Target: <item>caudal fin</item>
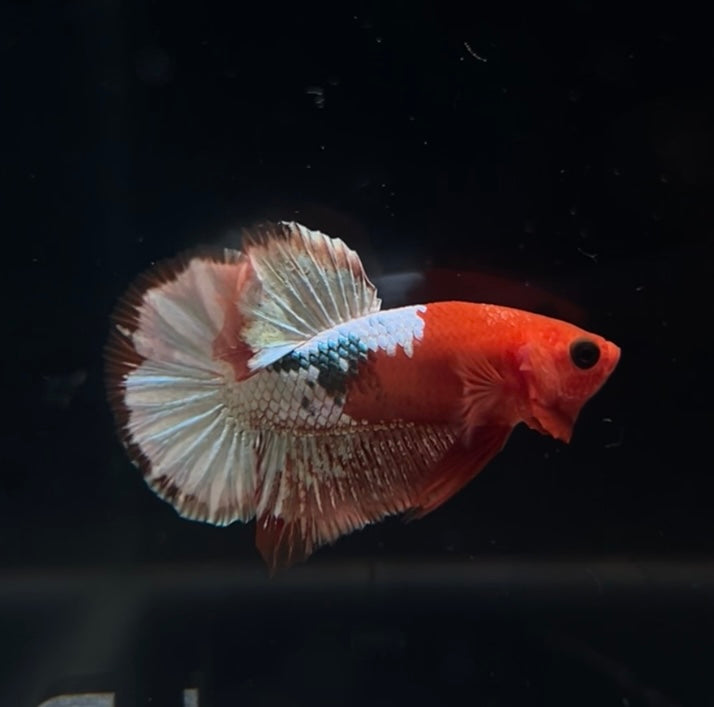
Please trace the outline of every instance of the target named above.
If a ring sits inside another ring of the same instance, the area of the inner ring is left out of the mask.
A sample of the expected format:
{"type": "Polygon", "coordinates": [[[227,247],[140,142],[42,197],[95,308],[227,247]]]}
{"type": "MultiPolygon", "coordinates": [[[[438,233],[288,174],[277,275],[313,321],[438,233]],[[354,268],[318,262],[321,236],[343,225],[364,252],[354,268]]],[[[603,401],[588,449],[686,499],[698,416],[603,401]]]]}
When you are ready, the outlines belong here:
{"type": "Polygon", "coordinates": [[[229,365],[214,356],[214,347],[224,326],[226,309],[246,280],[248,264],[238,251],[227,249],[215,257],[184,257],[166,261],[139,277],[117,306],[112,319],[112,329],[105,353],[107,391],[124,444],[135,463],[141,468],[148,484],[183,516],[220,525],[254,517],[255,474],[254,443],[250,433],[236,428],[226,406],[226,397],[234,375],[229,365]]]}

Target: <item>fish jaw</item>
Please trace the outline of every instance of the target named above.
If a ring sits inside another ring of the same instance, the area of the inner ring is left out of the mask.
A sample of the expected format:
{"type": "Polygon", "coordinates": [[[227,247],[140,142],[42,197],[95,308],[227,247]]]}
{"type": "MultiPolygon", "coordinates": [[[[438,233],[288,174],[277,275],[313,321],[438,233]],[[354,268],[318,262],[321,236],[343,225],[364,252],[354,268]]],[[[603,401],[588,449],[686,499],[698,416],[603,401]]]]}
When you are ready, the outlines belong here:
{"type": "Polygon", "coordinates": [[[532,401],[531,404],[532,415],[523,420],[528,427],[544,435],[548,435],[567,444],[571,441],[574,425],[579,411],[571,412],[564,410],[553,405],[549,406],[544,405],[536,401],[532,401]]]}

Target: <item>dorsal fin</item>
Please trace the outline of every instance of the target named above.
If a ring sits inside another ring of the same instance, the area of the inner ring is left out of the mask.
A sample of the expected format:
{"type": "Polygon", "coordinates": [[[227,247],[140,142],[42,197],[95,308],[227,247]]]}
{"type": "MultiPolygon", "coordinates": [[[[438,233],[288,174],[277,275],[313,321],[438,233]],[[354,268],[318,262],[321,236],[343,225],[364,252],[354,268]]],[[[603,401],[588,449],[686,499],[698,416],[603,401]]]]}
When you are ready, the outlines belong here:
{"type": "Polygon", "coordinates": [[[381,304],[374,286],[367,278],[359,256],[339,239],[331,238],[318,231],[312,231],[296,223],[280,222],[248,231],[244,236],[244,253],[250,262],[254,276],[249,287],[245,288],[238,305],[245,324],[240,333],[241,340],[254,352],[247,366],[253,370],[269,365],[312,337],[337,325],[379,310],[381,304]]]}

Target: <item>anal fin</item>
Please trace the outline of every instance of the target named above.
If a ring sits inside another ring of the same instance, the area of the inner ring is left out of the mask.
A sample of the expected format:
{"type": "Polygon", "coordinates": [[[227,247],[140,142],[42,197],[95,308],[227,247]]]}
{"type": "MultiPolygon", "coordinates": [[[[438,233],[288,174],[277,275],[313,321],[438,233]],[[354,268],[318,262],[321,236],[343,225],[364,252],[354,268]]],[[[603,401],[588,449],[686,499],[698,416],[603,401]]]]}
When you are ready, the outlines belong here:
{"type": "Polygon", "coordinates": [[[287,438],[276,433],[270,434],[259,454],[262,460],[256,517],[256,545],[271,570],[292,565],[305,559],[321,546],[334,542],[340,537],[388,516],[404,512],[414,507],[418,492],[433,467],[445,456],[454,442],[454,434],[450,426],[402,424],[326,430],[321,433],[287,438]]]}
{"type": "Polygon", "coordinates": [[[272,575],[280,568],[285,568],[303,562],[311,555],[315,548],[313,543],[305,532],[304,524],[297,520],[288,521],[268,514],[258,519],[256,526],[256,546],[272,575]]]}

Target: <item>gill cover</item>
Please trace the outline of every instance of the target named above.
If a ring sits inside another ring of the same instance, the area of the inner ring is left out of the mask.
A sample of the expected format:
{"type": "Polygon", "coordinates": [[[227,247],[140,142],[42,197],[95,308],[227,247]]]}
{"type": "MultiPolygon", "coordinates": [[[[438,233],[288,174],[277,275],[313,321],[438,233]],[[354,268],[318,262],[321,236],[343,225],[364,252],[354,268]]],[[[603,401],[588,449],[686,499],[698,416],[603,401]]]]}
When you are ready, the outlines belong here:
{"type": "Polygon", "coordinates": [[[542,347],[529,343],[521,347],[518,352],[519,370],[523,376],[527,393],[527,413],[523,421],[531,428],[565,442],[570,441],[574,424],[584,401],[566,398],[562,394],[561,378],[553,356],[542,347]]]}

